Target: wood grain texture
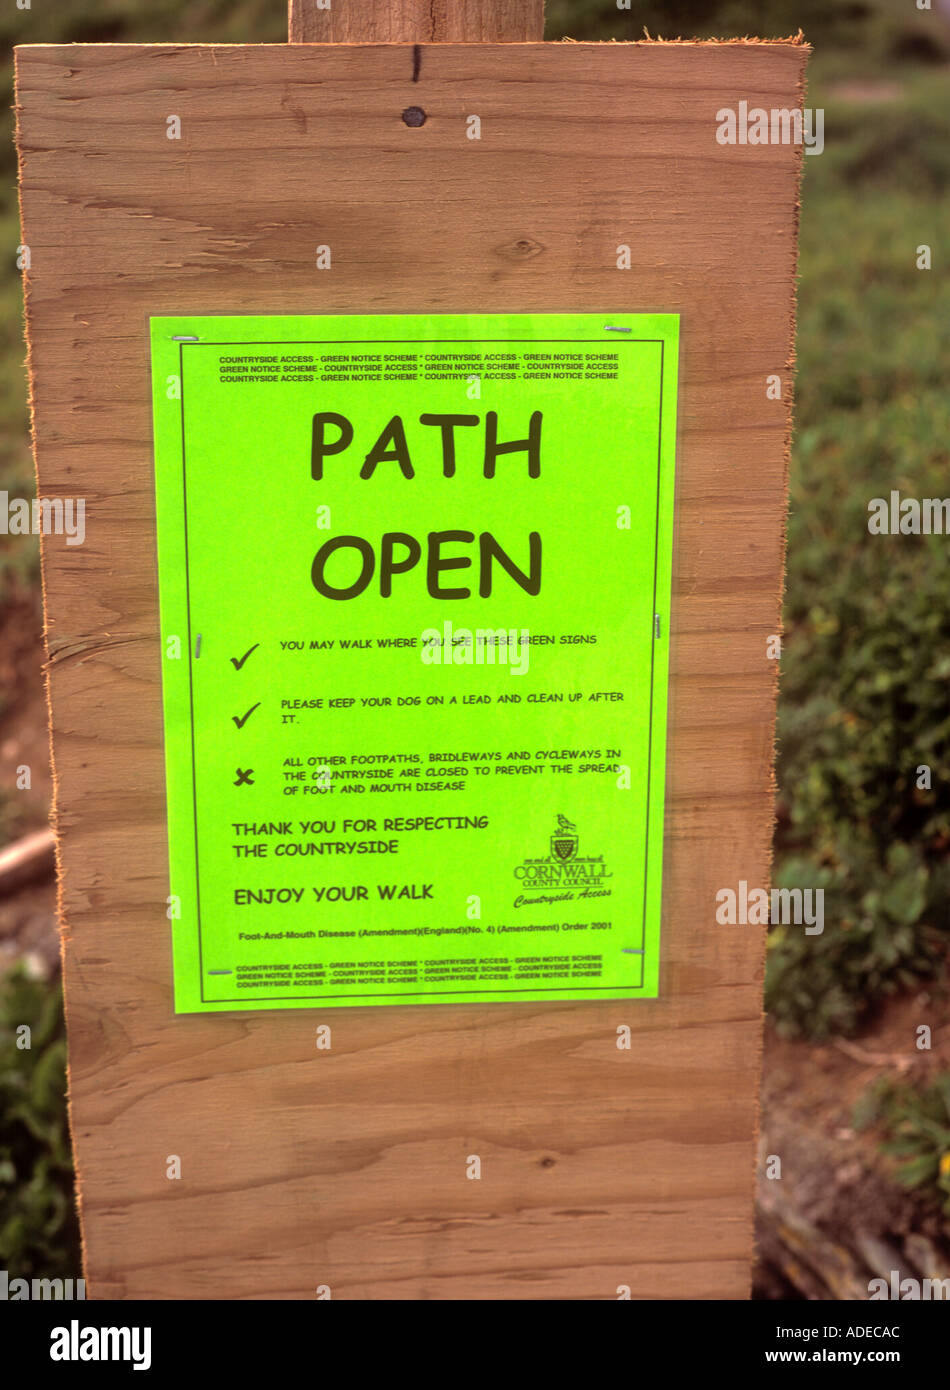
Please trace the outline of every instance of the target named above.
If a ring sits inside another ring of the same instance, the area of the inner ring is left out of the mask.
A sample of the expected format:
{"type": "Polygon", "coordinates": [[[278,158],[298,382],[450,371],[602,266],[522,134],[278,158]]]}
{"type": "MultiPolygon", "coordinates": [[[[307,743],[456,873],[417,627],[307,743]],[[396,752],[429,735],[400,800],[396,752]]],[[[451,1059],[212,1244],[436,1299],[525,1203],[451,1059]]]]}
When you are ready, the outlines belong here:
{"type": "Polygon", "coordinates": [[[321,8],[315,0],[289,0],[289,37],[291,43],[434,43],[539,41],[544,37],[544,0],[333,0],[330,8],[321,8]]]}
{"type": "Polygon", "coordinates": [[[17,49],[18,124],[35,444],[41,494],[87,497],[86,544],[43,539],[71,1090],[89,1290],[93,1297],[310,1298],[321,1284],[336,1298],[615,1298],[622,1283],[637,1297],[730,1298],[748,1294],[764,943],[761,928],[715,926],[716,889],[769,881],[776,662],[766,660],[766,637],[780,628],[800,150],[790,146],[720,147],[714,113],[743,99],[769,107],[801,104],[803,46],[739,44],[427,46],[417,83],[402,47],[35,46],[17,49]],[[591,310],[682,314],[664,911],[659,1001],[380,1008],[178,1017],[172,1012],[147,314],[591,310]],[[411,130],[399,118],[408,103],[426,107],[427,124],[411,130]],[[332,245],[333,272],[315,270],[316,245],[332,245]],[[330,1022],[332,1051],[315,1050],[315,1026],[330,1022]],[[784,402],[766,399],[768,374],[784,378],[784,402]],[[466,1155],[482,1156],[482,1180],[465,1180],[466,1155]],[[166,1155],[181,1155],[182,1180],[166,1179],[166,1155]],[[482,117],[481,142],[464,138],[470,113],[482,117]],[[182,117],[182,141],[164,136],[169,113],[182,117]],[[633,1050],[617,1050],[617,1025],[632,1027],[633,1050]],[[616,269],[618,245],[632,247],[632,270],[616,269]]]}

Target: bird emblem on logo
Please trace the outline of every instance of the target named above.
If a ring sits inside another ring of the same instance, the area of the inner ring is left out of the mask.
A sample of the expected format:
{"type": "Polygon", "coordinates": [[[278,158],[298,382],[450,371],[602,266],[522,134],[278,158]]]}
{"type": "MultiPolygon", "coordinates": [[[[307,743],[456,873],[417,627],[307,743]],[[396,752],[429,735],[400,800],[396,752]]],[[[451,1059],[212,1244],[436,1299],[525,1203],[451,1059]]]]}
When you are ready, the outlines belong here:
{"type": "Polygon", "coordinates": [[[575,824],[562,814],[557,814],[558,830],[551,835],[550,843],[552,855],[562,861],[567,861],[575,857],[579,842],[575,824]]]}

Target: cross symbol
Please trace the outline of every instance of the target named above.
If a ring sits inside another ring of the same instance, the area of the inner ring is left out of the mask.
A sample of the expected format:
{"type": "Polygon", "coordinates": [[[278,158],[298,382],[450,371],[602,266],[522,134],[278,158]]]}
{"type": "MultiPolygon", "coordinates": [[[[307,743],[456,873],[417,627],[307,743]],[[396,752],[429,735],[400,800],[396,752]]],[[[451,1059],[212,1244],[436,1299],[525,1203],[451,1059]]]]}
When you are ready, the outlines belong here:
{"type": "Polygon", "coordinates": [[[253,780],[250,775],[254,769],[243,770],[237,767],[237,780],[232,784],[236,786],[245,785],[254,785],[253,780]]]}

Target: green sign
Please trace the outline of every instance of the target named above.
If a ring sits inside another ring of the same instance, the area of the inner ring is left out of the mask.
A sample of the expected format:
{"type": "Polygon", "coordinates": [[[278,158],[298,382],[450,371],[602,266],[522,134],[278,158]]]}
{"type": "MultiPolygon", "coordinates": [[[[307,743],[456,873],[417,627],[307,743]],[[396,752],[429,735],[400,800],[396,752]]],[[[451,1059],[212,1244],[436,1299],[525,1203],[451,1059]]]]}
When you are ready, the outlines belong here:
{"type": "Polygon", "coordinates": [[[170,874],[169,905],[177,1012],[363,1005],[655,997],[658,989],[678,339],[677,315],[157,316],[151,325],[170,874]]]}

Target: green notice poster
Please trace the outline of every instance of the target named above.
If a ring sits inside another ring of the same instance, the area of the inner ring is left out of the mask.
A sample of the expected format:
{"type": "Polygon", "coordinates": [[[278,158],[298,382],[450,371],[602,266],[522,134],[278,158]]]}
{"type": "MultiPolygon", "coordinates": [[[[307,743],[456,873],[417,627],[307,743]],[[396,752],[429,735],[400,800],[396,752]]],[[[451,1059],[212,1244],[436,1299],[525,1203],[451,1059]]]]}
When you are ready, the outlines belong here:
{"type": "Polygon", "coordinates": [[[175,316],[150,319],[170,872],[169,908],[177,1012],[367,1005],[656,997],[658,990],[678,340],[675,314],[331,315],[327,316],[175,316]]]}

